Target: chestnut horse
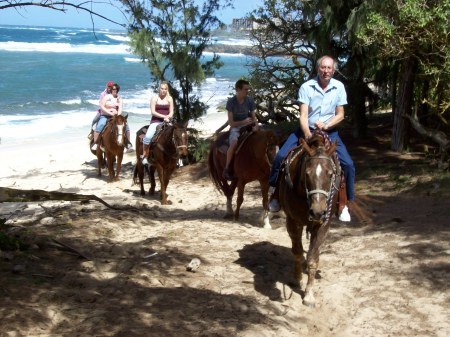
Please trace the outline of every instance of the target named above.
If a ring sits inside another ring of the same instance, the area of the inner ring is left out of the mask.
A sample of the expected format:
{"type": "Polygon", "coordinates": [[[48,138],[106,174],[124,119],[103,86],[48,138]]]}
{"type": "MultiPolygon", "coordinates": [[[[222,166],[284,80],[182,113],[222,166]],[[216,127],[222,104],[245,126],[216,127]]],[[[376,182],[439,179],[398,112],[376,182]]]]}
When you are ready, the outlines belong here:
{"type": "Polygon", "coordinates": [[[144,178],[144,170],[149,174],[151,186],[148,193],[152,196],[155,192],[155,170],[157,171],[161,188],[161,204],[165,205],[168,203],[166,191],[170,179],[179,159],[188,155],[188,148],[187,121],[185,124],[175,123],[161,123],[161,129],[154,136],[150,145],[150,153],[148,158],[149,166],[143,166],[141,155],[143,152],[143,145],[142,140],[145,135],[148,126],[143,127],[137,132],[136,141],[136,147],[137,163],[134,170],[134,180],[135,184],[138,176],[141,189],[140,193],[143,197],[145,194],[143,182],[144,178]]]}
{"type": "Polygon", "coordinates": [[[235,154],[231,165],[234,175],[234,179],[230,182],[224,179],[222,175],[226,162],[226,152],[227,146],[223,144],[228,143],[229,132],[220,133],[217,138],[211,145],[208,159],[208,163],[210,176],[216,188],[226,196],[227,200],[227,212],[225,216],[227,218],[233,217],[232,199],[237,186],[238,193],[236,209],[234,216],[235,221],[239,219],[240,208],[243,202],[244,189],[246,184],[255,180],[259,181],[261,189],[263,210],[263,220],[264,228],[271,228],[268,213],[268,180],[272,161],[277,151],[278,139],[274,132],[270,130],[259,130],[250,134],[243,143],[239,144],[235,154]]]}
{"type": "Polygon", "coordinates": [[[329,230],[332,213],[336,213],[337,205],[338,190],[340,185],[341,171],[339,162],[336,153],[336,142],[331,144],[327,134],[320,131],[315,131],[307,144],[303,138],[300,145],[289,152],[282,168],[278,182],[279,202],[286,215],[286,227],[292,242],[292,250],[294,257],[294,278],[300,283],[302,275],[302,263],[304,263],[302,240],[303,226],[310,235],[310,243],[307,255],[307,261],[308,277],[303,304],[312,307],[316,306],[313,291],[313,285],[319,261],[319,248],[324,241],[329,230]]]}
{"type": "MultiPolygon", "coordinates": [[[[102,168],[104,164],[105,157],[109,175],[109,182],[118,181],[121,169],[121,165],[123,157],[124,148],[126,140],[126,134],[125,129],[128,116],[116,115],[111,118],[107,123],[98,140],[99,144],[96,151],[91,151],[97,156],[98,162],[98,175],[100,178],[102,168]],[[116,173],[114,170],[114,161],[116,161],[116,173]],[[101,148],[104,148],[105,156],[102,150],[101,148]]],[[[93,143],[93,139],[90,140],[90,147],[93,143]]]]}

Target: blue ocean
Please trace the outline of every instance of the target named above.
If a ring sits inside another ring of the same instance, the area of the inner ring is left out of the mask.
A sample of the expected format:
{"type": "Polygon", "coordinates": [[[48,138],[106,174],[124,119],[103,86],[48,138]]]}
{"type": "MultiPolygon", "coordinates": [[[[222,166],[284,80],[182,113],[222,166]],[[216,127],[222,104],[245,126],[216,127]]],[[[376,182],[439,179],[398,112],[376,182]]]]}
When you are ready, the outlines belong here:
{"type": "MultiPolygon", "coordinates": [[[[152,77],[146,65],[136,56],[129,52],[126,33],[122,31],[98,30],[94,32],[90,29],[0,25],[0,113],[0,145],[39,141],[43,139],[53,139],[63,137],[78,137],[82,134],[87,135],[92,120],[98,107],[98,97],[108,81],[114,81],[121,86],[120,94],[124,102],[124,110],[129,116],[129,120],[132,130],[146,124],[150,118],[149,101],[154,92],[155,81],[152,77]]],[[[241,54],[220,54],[225,66],[217,71],[214,78],[210,78],[194,91],[209,107],[205,118],[210,118],[220,113],[226,121],[224,112],[218,112],[217,107],[225,101],[233,92],[233,84],[239,77],[248,75],[248,57],[241,54]]],[[[231,39],[215,39],[215,43],[248,45],[251,41],[231,39]]],[[[212,54],[205,53],[205,59],[211,58],[212,54]]]]}

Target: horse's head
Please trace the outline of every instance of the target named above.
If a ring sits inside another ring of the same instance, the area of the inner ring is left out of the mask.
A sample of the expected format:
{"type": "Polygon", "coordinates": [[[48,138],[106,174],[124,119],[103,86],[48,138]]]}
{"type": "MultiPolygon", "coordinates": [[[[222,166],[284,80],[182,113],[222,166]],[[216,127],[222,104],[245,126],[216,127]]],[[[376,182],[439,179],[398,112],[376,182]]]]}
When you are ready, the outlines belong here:
{"type": "Polygon", "coordinates": [[[174,130],[173,134],[174,146],[175,144],[177,150],[178,156],[183,158],[188,156],[188,141],[187,126],[188,122],[187,122],[183,124],[179,123],[174,123],[174,130]]]}
{"type": "Polygon", "coordinates": [[[128,116],[128,115],[125,117],[121,115],[115,115],[112,120],[113,127],[112,131],[115,135],[116,142],[118,146],[123,146],[125,142],[125,133],[126,123],[128,116]]]}
{"type": "Polygon", "coordinates": [[[276,134],[271,130],[268,130],[264,132],[266,132],[267,142],[267,148],[266,153],[270,163],[272,163],[279,149],[279,140],[276,134]]]}
{"type": "Polygon", "coordinates": [[[309,219],[312,221],[322,222],[325,218],[331,209],[332,205],[332,197],[334,193],[333,189],[338,188],[335,185],[337,170],[335,159],[333,155],[336,149],[337,143],[331,144],[321,136],[314,135],[307,144],[302,138],[301,142],[305,155],[303,161],[302,174],[302,178],[306,192],[309,208],[309,219]]]}

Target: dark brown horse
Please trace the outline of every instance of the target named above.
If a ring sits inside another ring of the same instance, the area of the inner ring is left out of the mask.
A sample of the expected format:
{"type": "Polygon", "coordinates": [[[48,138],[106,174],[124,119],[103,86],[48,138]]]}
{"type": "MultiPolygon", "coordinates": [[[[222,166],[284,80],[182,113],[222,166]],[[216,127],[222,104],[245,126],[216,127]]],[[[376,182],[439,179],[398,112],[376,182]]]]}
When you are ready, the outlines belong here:
{"type": "Polygon", "coordinates": [[[289,153],[282,168],[278,182],[279,201],[286,215],[286,227],[292,242],[292,250],[294,257],[294,274],[296,281],[300,282],[302,275],[302,266],[304,262],[302,240],[303,226],[306,230],[310,235],[310,243],[306,261],[308,272],[308,279],[303,303],[311,307],[315,307],[315,300],[313,292],[313,285],[319,261],[319,250],[328,233],[332,214],[336,212],[338,192],[340,184],[340,166],[336,154],[336,143],[331,144],[326,134],[316,131],[307,143],[301,138],[301,145],[289,153]]]}
{"type": "MultiPolygon", "coordinates": [[[[99,145],[96,151],[91,151],[97,156],[98,162],[98,177],[102,176],[101,171],[104,165],[105,156],[109,175],[109,182],[118,181],[121,169],[121,165],[123,157],[124,148],[126,140],[126,127],[127,117],[120,115],[116,115],[109,120],[99,138],[99,145]],[[114,160],[116,163],[116,171],[114,171],[114,160]],[[101,148],[103,148],[105,153],[104,154],[101,148]]],[[[90,147],[94,143],[91,138],[90,147]]]]}
{"type": "Polygon", "coordinates": [[[225,217],[233,217],[232,199],[236,188],[238,188],[238,193],[236,209],[234,216],[235,221],[239,219],[240,208],[243,202],[244,189],[246,184],[255,180],[259,181],[261,189],[263,209],[264,209],[263,218],[264,228],[271,228],[269,221],[268,210],[268,180],[272,162],[277,150],[277,138],[274,132],[269,130],[262,130],[251,133],[249,137],[237,148],[232,165],[234,178],[230,183],[221,176],[226,162],[226,144],[229,136],[229,132],[225,132],[218,135],[217,139],[211,144],[208,161],[209,170],[210,176],[216,188],[226,196],[227,200],[227,212],[225,217]]]}
{"type": "Polygon", "coordinates": [[[134,170],[134,180],[136,183],[136,177],[139,177],[141,196],[145,195],[144,187],[143,183],[144,179],[144,173],[147,169],[150,179],[151,186],[148,194],[153,195],[155,191],[155,170],[157,171],[161,188],[161,204],[165,205],[168,203],[166,191],[170,179],[179,159],[188,155],[188,145],[187,122],[183,124],[176,123],[172,124],[166,123],[161,124],[162,129],[156,133],[150,145],[150,153],[148,159],[149,164],[146,168],[142,163],[141,155],[143,152],[143,145],[142,140],[145,135],[147,127],[143,127],[137,132],[136,143],[136,147],[137,163],[134,170]]]}

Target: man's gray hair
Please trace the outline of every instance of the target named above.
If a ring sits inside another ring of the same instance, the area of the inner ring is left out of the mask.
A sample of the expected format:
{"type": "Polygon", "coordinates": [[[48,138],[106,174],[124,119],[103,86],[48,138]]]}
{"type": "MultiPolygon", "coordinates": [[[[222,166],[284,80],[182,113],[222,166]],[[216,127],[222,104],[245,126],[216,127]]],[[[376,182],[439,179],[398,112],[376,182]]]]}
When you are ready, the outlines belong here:
{"type": "Polygon", "coordinates": [[[336,72],[337,68],[337,64],[336,60],[332,57],[327,55],[325,55],[321,57],[317,60],[316,66],[317,70],[319,68],[321,64],[324,59],[328,58],[332,60],[333,60],[333,67],[336,72]]]}

